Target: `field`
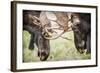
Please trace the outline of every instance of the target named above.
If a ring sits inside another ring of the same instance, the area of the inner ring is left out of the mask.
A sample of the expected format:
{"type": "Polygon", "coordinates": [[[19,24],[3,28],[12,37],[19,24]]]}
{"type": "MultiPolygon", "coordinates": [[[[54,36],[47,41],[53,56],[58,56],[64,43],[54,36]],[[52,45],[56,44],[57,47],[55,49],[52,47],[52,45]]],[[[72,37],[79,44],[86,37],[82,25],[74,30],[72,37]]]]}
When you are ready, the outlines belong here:
{"type": "MultiPolygon", "coordinates": [[[[52,61],[67,60],[84,60],[92,58],[91,57],[91,55],[89,54],[80,54],[75,47],[74,43],[73,32],[72,31],[68,32],[67,32],[62,35],[64,37],[66,37],[72,40],[67,40],[63,38],[60,37],[54,40],[50,40],[50,56],[49,56],[47,61],[52,61]]],[[[29,50],[28,47],[30,38],[30,34],[26,31],[23,31],[23,62],[35,62],[40,61],[38,55],[37,57],[37,52],[38,50],[36,46],[35,46],[34,50],[29,50]]]]}

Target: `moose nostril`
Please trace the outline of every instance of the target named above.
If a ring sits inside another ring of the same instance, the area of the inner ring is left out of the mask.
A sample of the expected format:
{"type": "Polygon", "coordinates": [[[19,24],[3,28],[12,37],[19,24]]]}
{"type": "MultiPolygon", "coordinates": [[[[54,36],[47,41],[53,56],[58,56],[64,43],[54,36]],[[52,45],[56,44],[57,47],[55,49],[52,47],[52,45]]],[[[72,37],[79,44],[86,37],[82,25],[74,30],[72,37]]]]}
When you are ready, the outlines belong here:
{"type": "Polygon", "coordinates": [[[47,55],[46,52],[42,51],[41,54],[41,55],[46,56],[47,55]]]}
{"type": "Polygon", "coordinates": [[[44,51],[42,51],[40,56],[40,60],[43,61],[44,61],[48,58],[48,54],[44,51]]]}

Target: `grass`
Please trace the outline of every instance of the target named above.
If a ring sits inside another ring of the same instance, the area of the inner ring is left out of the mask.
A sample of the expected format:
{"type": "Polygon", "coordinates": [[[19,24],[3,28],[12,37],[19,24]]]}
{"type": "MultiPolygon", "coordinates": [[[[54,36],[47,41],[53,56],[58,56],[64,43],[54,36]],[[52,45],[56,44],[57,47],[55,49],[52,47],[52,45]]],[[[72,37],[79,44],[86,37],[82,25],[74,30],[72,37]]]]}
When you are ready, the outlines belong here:
{"type": "MultiPolygon", "coordinates": [[[[84,60],[92,58],[91,57],[91,55],[89,54],[80,54],[75,47],[74,43],[73,32],[72,31],[70,32],[65,33],[61,36],[69,38],[70,39],[72,40],[67,40],[63,38],[60,37],[54,40],[50,40],[50,56],[48,57],[48,61],[52,61],[67,60],[84,60]]],[[[35,46],[34,50],[29,50],[28,47],[30,39],[30,34],[26,31],[24,31],[23,34],[23,62],[35,62],[40,61],[38,55],[37,57],[37,52],[38,50],[36,46],[35,46]]]]}

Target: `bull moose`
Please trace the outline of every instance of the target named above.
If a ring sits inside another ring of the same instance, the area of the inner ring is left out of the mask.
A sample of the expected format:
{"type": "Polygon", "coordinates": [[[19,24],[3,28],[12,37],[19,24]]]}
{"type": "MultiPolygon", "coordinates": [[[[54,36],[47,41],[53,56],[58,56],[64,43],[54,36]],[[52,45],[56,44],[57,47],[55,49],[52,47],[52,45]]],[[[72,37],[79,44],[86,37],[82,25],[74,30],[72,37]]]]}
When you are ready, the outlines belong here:
{"type": "Polygon", "coordinates": [[[29,32],[31,34],[29,46],[29,49],[32,50],[34,49],[34,44],[36,44],[38,48],[38,56],[39,56],[41,61],[43,61],[47,59],[49,55],[50,49],[50,47],[49,40],[44,38],[42,34],[42,26],[41,28],[40,23],[38,19],[38,18],[40,14],[40,11],[34,11],[24,10],[23,13],[23,30],[25,30],[29,32]]]}
{"type": "Polygon", "coordinates": [[[77,49],[80,53],[84,53],[84,50],[86,50],[86,53],[91,53],[91,14],[87,13],[73,13],[71,17],[71,20],[73,24],[72,27],[73,33],[74,31],[74,39],[75,45],[77,49]]]}

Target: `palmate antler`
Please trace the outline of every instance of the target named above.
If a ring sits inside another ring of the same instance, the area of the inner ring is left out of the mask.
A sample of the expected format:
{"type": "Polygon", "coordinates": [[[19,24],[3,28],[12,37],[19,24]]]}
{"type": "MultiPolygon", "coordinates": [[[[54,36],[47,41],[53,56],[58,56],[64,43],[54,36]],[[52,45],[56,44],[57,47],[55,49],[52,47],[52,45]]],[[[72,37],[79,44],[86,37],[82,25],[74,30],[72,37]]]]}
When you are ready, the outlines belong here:
{"type": "MultiPolygon", "coordinates": [[[[50,26],[51,25],[50,20],[46,16],[45,14],[42,14],[42,18],[40,17],[39,18],[35,16],[29,15],[29,18],[31,18],[32,20],[33,25],[36,25],[40,27],[43,29],[43,36],[44,36],[44,38],[49,39],[49,40],[57,39],[58,37],[61,37],[62,34],[64,34],[65,32],[68,32],[68,29],[70,29],[71,27],[61,26],[61,23],[57,22],[58,21],[52,20],[54,22],[57,23],[60,27],[58,28],[58,27],[52,27],[50,26]],[[55,30],[62,30],[62,32],[60,34],[57,34],[57,32],[55,30]],[[53,33],[56,33],[56,36],[53,35],[53,33]],[[46,24],[46,23],[48,23],[46,24]],[[52,30],[50,31],[50,30],[52,30]],[[46,33],[44,34],[44,33],[46,33]],[[46,34],[46,35],[45,35],[46,34]]],[[[66,25],[68,25],[66,24],[66,25]]]]}
{"type": "MultiPolygon", "coordinates": [[[[58,38],[61,37],[62,34],[64,34],[65,32],[68,32],[71,27],[68,27],[68,23],[67,22],[68,22],[68,18],[66,17],[66,20],[64,18],[65,18],[65,16],[63,15],[63,13],[60,13],[60,16],[57,17],[57,15],[59,15],[59,13],[57,14],[56,16],[54,16],[55,17],[55,19],[54,18],[52,19],[52,18],[49,18],[47,17],[48,15],[46,15],[46,12],[43,12],[40,14],[40,22],[42,23],[42,26],[43,26],[43,33],[46,33],[42,35],[45,37],[46,39],[53,40],[53,39],[57,39],[58,38]],[[52,25],[51,21],[57,24],[59,27],[57,27],[55,26],[55,27],[50,26],[52,25]],[[62,32],[60,34],[57,34],[56,30],[61,30],[62,32]],[[64,16],[64,18],[62,19],[58,17],[61,17],[61,15],[63,15],[64,16]],[[64,21],[67,21],[63,23],[63,19],[64,19],[64,21]],[[53,35],[53,33],[56,33],[56,35],[53,35]],[[51,31],[53,31],[51,32],[51,31]],[[61,19],[61,20],[60,19],[61,19]],[[60,21],[60,22],[59,22],[60,21]],[[63,24],[62,23],[63,23],[63,24]],[[65,23],[66,23],[66,24],[65,23]],[[45,35],[46,34],[46,35],[45,35]]],[[[54,15],[53,13],[52,15],[54,15]]],[[[66,39],[67,39],[67,36],[66,39]]],[[[49,15],[50,16],[50,15],[49,15]]]]}

